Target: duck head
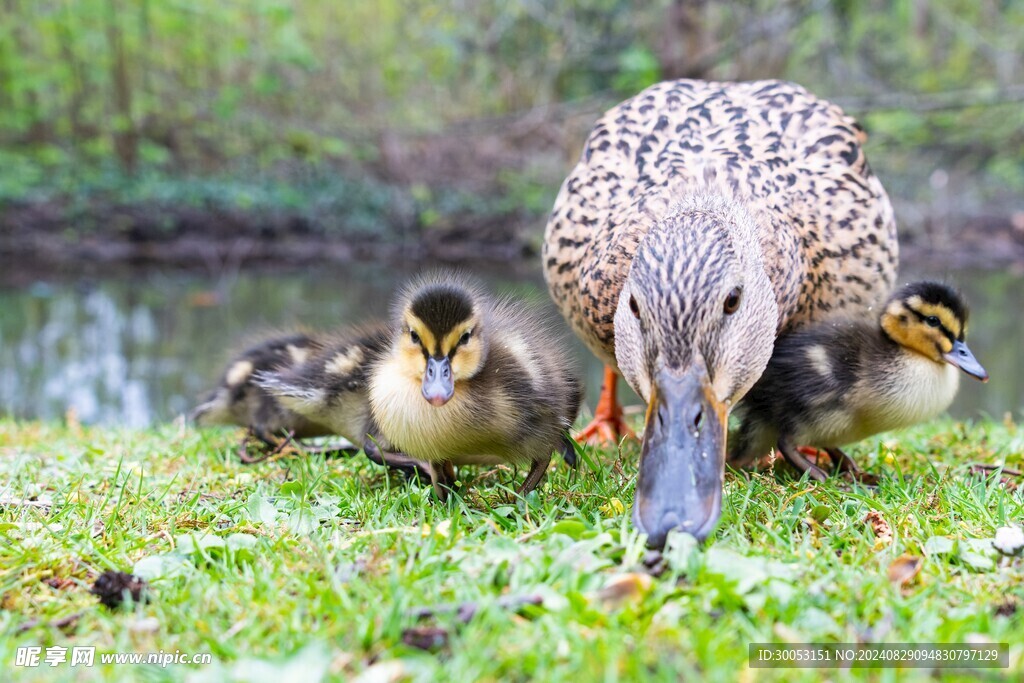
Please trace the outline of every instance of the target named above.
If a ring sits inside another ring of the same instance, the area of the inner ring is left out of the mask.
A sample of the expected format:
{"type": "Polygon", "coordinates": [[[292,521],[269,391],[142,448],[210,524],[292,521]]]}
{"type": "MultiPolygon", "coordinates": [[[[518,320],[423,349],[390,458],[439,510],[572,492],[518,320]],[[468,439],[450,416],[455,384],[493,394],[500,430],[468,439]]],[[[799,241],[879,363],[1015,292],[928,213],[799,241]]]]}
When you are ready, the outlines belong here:
{"type": "Polygon", "coordinates": [[[715,194],[690,196],[660,219],[641,240],[621,292],[614,319],[616,361],[622,375],[648,403],[632,520],[654,547],[662,546],[669,531],[676,528],[703,540],[712,532],[721,512],[728,415],[732,405],[744,395],[762,374],[772,353],[779,315],[774,289],[766,273],[753,218],[741,205],[715,194]]]}
{"type": "Polygon", "coordinates": [[[458,383],[474,376],[481,368],[486,358],[488,347],[485,335],[486,313],[485,297],[478,285],[461,277],[452,275],[440,275],[430,277],[410,287],[403,298],[397,314],[399,334],[394,348],[407,374],[420,383],[423,398],[433,406],[440,407],[448,403],[455,394],[458,383]]]}
{"type": "Polygon", "coordinates": [[[949,286],[938,282],[922,281],[908,284],[895,291],[891,296],[880,318],[881,327],[887,336],[904,347],[923,355],[938,363],[948,363],[982,382],[988,382],[988,374],[969,349],[965,341],[968,318],[968,309],[961,295],[949,286]]]}

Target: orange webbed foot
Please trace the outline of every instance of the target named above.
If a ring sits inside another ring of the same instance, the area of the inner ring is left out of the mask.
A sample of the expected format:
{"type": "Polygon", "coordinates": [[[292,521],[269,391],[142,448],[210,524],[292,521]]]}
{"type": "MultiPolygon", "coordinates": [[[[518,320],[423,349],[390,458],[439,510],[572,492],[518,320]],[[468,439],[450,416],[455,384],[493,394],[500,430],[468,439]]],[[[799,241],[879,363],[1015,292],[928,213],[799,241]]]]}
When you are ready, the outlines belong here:
{"type": "Polygon", "coordinates": [[[605,366],[601,396],[592,421],[575,435],[576,441],[582,444],[604,445],[618,444],[623,437],[635,438],[635,431],[624,421],[622,409],[618,402],[616,392],[618,376],[612,368],[605,366]]]}

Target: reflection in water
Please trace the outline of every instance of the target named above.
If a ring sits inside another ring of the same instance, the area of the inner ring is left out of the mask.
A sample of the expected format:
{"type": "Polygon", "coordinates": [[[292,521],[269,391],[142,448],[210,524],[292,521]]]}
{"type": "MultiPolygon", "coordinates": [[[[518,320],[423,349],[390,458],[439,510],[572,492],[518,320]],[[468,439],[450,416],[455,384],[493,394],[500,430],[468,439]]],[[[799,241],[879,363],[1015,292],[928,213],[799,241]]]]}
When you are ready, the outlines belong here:
{"type": "MultiPolygon", "coordinates": [[[[146,276],[56,285],[41,283],[26,289],[0,289],[0,413],[27,418],[57,419],[72,407],[83,422],[139,427],[187,413],[197,395],[214,384],[229,352],[263,332],[301,325],[317,329],[386,314],[394,287],[408,276],[411,270],[365,265],[327,268],[295,274],[244,274],[228,280],[147,272],[146,276]]],[[[964,377],[953,414],[970,417],[981,412],[994,416],[1024,408],[1024,329],[1017,314],[1024,291],[1024,279],[1002,272],[938,273],[919,267],[906,270],[905,280],[931,275],[961,285],[971,305],[969,344],[993,378],[986,386],[964,377]]],[[[525,296],[548,309],[558,325],[564,325],[548,299],[538,269],[525,266],[521,272],[481,273],[496,290],[525,296]]],[[[567,330],[566,337],[576,346],[586,373],[589,406],[594,406],[602,375],[598,363],[567,330]]]]}

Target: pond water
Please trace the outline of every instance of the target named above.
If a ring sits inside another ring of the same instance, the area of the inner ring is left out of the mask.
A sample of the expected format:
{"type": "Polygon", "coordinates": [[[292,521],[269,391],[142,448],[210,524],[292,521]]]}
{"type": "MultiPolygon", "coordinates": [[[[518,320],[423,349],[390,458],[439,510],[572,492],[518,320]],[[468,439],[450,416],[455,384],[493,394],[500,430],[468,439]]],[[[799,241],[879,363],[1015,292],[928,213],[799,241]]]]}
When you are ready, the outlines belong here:
{"type": "MultiPolygon", "coordinates": [[[[197,395],[214,384],[230,352],[262,333],[302,325],[312,328],[327,328],[385,313],[394,290],[417,266],[363,265],[322,267],[289,273],[246,272],[209,276],[157,270],[72,281],[38,281],[26,287],[0,287],[0,413],[25,418],[55,419],[72,409],[83,422],[138,427],[172,419],[190,410],[197,395]]],[[[960,271],[914,263],[905,269],[901,281],[927,276],[955,283],[963,289],[972,308],[968,343],[993,378],[986,386],[965,377],[951,413],[962,418],[986,414],[997,417],[1024,409],[1024,326],[1021,319],[1024,277],[1003,271],[960,271]]],[[[514,291],[548,309],[562,324],[548,298],[536,261],[477,273],[498,291],[514,291]]],[[[589,405],[592,410],[601,384],[601,366],[566,330],[577,350],[587,383],[589,405]]]]}

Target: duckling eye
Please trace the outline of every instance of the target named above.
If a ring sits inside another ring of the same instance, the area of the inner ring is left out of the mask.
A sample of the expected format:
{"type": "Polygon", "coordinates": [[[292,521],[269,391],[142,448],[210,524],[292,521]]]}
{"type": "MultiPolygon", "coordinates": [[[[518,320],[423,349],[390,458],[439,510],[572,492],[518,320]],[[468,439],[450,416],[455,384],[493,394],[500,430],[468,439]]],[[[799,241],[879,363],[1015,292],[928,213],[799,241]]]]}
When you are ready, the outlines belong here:
{"type": "Polygon", "coordinates": [[[635,318],[640,319],[640,314],[639,307],[634,296],[630,296],[629,301],[629,307],[631,312],[635,318]]]}
{"type": "Polygon", "coordinates": [[[738,310],[740,303],[742,290],[740,287],[736,287],[729,293],[724,302],[723,310],[726,315],[730,315],[734,313],[738,310]]]}
{"type": "Polygon", "coordinates": [[[937,316],[932,315],[927,317],[924,321],[931,327],[939,327],[941,323],[937,316]]]}
{"type": "Polygon", "coordinates": [[[415,330],[410,330],[410,337],[411,341],[415,344],[420,345],[421,341],[420,337],[415,330]]]}
{"type": "Polygon", "coordinates": [[[458,345],[464,345],[468,343],[472,334],[468,331],[463,333],[458,342],[458,345]]]}

